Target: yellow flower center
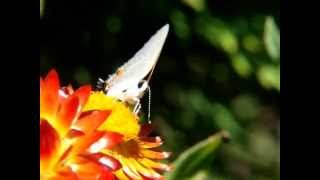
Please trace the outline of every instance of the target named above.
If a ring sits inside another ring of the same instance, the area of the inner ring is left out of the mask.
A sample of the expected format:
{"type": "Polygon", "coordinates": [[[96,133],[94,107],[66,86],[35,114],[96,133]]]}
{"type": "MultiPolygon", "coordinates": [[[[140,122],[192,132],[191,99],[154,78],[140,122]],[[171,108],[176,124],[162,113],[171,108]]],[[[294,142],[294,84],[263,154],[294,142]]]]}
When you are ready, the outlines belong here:
{"type": "Polygon", "coordinates": [[[107,96],[102,92],[92,92],[85,107],[84,106],[84,111],[97,110],[112,110],[111,114],[108,118],[98,129],[99,130],[111,131],[120,133],[120,134],[124,135],[124,139],[127,140],[131,139],[137,136],[140,130],[140,126],[138,121],[138,117],[122,102],[117,101],[114,97],[107,96]]]}

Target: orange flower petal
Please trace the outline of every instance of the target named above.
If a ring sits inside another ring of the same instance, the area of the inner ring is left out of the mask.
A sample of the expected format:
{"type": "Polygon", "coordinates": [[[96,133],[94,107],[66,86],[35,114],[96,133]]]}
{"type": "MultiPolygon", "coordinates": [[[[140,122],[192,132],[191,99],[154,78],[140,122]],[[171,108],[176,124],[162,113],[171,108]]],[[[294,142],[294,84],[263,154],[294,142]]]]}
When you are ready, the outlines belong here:
{"type": "Polygon", "coordinates": [[[166,152],[158,152],[150,150],[145,149],[141,149],[140,153],[145,157],[152,159],[163,159],[168,158],[171,154],[172,153],[166,152]]]}
{"type": "Polygon", "coordinates": [[[153,179],[162,179],[162,176],[160,174],[153,170],[149,168],[148,169],[146,168],[136,161],[136,159],[131,159],[129,163],[142,175],[145,177],[153,179]]]}
{"type": "Polygon", "coordinates": [[[59,162],[63,162],[69,155],[72,149],[72,146],[69,146],[60,157],[59,160],[59,162]]]}
{"type": "Polygon", "coordinates": [[[128,166],[124,166],[122,169],[125,174],[130,177],[134,179],[138,180],[142,179],[141,175],[136,171],[135,172],[134,168],[129,168],[128,166]]]}
{"type": "Polygon", "coordinates": [[[150,142],[140,141],[139,144],[141,148],[145,148],[148,149],[158,147],[162,145],[164,143],[162,142],[150,142]]]}
{"type": "Polygon", "coordinates": [[[131,180],[129,176],[125,173],[124,172],[121,168],[120,170],[116,171],[115,174],[117,178],[117,179],[122,180],[131,180]]]}
{"type": "Polygon", "coordinates": [[[168,171],[172,170],[172,167],[166,164],[158,162],[145,158],[144,158],[140,160],[141,164],[142,164],[147,167],[151,167],[155,169],[166,171],[168,171]]]}
{"type": "Polygon", "coordinates": [[[143,148],[153,148],[161,146],[163,143],[160,137],[158,136],[156,137],[140,137],[138,143],[139,141],[139,145],[143,148]]]}

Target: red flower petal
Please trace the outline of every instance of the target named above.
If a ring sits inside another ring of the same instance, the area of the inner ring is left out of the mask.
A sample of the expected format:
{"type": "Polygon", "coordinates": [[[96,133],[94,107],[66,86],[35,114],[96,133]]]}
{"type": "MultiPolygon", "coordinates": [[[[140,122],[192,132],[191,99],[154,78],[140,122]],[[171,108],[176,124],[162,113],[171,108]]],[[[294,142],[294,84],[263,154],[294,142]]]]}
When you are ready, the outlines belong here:
{"type": "Polygon", "coordinates": [[[70,84],[69,86],[60,88],[59,93],[59,100],[62,102],[66,99],[74,93],[72,92],[74,92],[72,87],[70,84]]]}
{"type": "Polygon", "coordinates": [[[99,180],[115,180],[115,178],[113,174],[111,172],[107,171],[103,171],[101,174],[101,177],[100,175],[99,180]]]}
{"type": "Polygon", "coordinates": [[[151,177],[149,178],[144,176],[143,180],[163,180],[166,179],[162,176],[156,177],[151,177]]]}
{"type": "Polygon", "coordinates": [[[61,90],[63,90],[63,91],[66,95],[70,95],[74,93],[74,91],[71,85],[70,84],[66,87],[62,87],[61,90]]]}
{"type": "Polygon", "coordinates": [[[65,180],[79,180],[79,177],[70,169],[72,168],[67,167],[65,168],[60,170],[57,175],[58,176],[54,177],[54,179],[65,180]]]}
{"type": "Polygon", "coordinates": [[[72,95],[74,96],[78,96],[80,103],[82,109],[84,105],[87,101],[89,97],[91,90],[91,86],[89,85],[85,85],[87,86],[83,86],[76,90],[72,95]]]}
{"type": "Polygon", "coordinates": [[[119,161],[111,156],[104,154],[100,153],[96,153],[94,154],[84,155],[83,157],[105,167],[111,171],[116,171],[120,169],[121,167],[121,165],[119,161]]]}
{"type": "Polygon", "coordinates": [[[121,134],[114,132],[105,132],[104,135],[89,147],[88,150],[91,153],[95,153],[99,152],[104,149],[110,149],[119,144],[123,141],[123,136],[121,134]]]}
{"type": "Polygon", "coordinates": [[[42,92],[43,86],[44,83],[42,78],[40,76],[40,105],[44,104],[42,102],[42,94],[41,96],[42,92]]]}
{"type": "MultiPolygon", "coordinates": [[[[111,172],[109,167],[105,166],[99,162],[93,157],[90,157],[85,156],[81,157],[78,157],[77,162],[76,160],[75,164],[77,167],[74,171],[80,179],[87,180],[112,180],[114,179],[114,175],[111,172]]],[[[114,161],[117,163],[117,160],[114,161]]]]}
{"type": "Polygon", "coordinates": [[[85,133],[90,133],[95,130],[107,119],[111,112],[110,110],[106,110],[104,111],[88,111],[81,114],[78,121],[77,121],[73,127],[78,130],[80,130],[84,132],[85,133]]]}
{"type": "Polygon", "coordinates": [[[67,138],[72,139],[72,138],[76,138],[82,136],[86,135],[85,134],[84,132],[79,130],[73,129],[72,129],[68,132],[67,137],[67,138]]]}
{"type": "Polygon", "coordinates": [[[149,124],[142,124],[141,127],[140,131],[138,136],[140,137],[144,136],[148,136],[152,131],[153,129],[152,125],[148,123],[149,124]]]}
{"type": "Polygon", "coordinates": [[[59,89],[60,85],[58,73],[57,73],[54,69],[50,71],[47,75],[44,81],[45,81],[46,86],[48,86],[54,89],[59,89]]]}
{"type": "Polygon", "coordinates": [[[45,163],[42,165],[46,166],[48,165],[47,162],[53,156],[54,156],[58,148],[60,143],[60,139],[58,134],[52,126],[45,120],[41,120],[40,125],[40,156],[41,162],[45,163]]]}
{"type": "Polygon", "coordinates": [[[70,126],[78,111],[79,104],[79,100],[78,97],[74,96],[71,96],[67,99],[61,104],[58,112],[57,115],[58,124],[60,133],[63,135],[67,132],[70,126]],[[63,129],[60,129],[61,128],[63,129]]]}
{"type": "Polygon", "coordinates": [[[81,136],[82,137],[73,144],[72,154],[77,154],[81,153],[81,152],[86,150],[88,147],[99,139],[104,135],[104,132],[102,132],[96,131],[98,132],[94,132],[87,135],[81,136]]]}
{"type": "Polygon", "coordinates": [[[58,107],[58,92],[60,85],[57,72],[55,70],[51,70],[45,79],[42,84],[41,91],[42,92],[40,98],[40,110],[42,113],[40,114],[47,114],[51,115],[56,112],[56,111],[58,107]]]}
{"type": "MultiPolygon", "coordinates": [[[[75,180],[115,180],[115,178],[113,174],[114,173],[112,173],[107,170],[105,170],[101,169],[100,171],[90,172],[81,172],[77,173],[77,177],[79,177],[75,180]]],[[[59,179],[58,179],[56,180],[61,180],[59,179]]]]}
{"type": "Polygon", "coordinates": [[[123,135],[115,132],[106,132],[102,138],[100,139],[105,139],[109,142],[108,143],[105,147],[105,148],[110,149],[111,149],[115,146],[121,143],[122,141],[123,143],[123,135]]]}

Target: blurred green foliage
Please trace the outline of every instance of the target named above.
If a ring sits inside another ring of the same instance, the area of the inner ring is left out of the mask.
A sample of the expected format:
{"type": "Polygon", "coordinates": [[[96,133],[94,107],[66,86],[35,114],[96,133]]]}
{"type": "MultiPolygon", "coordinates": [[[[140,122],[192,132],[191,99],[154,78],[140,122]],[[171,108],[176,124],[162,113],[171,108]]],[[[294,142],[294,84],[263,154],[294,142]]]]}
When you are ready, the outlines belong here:
{"type": "Polygon", "coordinates": [[[44,10],[44,0],[40,0],[40,17],[42,17],[44,10]]]}
{"type": "MultiPolygon", "coordinates": [[[[165,140],[164,149],[173,152],[172,162],[177,163],[187,161],[182,167],[192,164],[193,168],[179,168],[167,176],[172,177],[198,180],[213,179],[223,180],[234,179],[252,179],[257,180],[280,179],[279,165],[280,111],[279,107],[280,91],[280,32],[278,23],[279,13],[278,1],[209,1],[205,0],[153,1],[119,1],[115,2],[103,1],[96,2],[85,0],[76,2],[46,0],[45,13],[40,3],[41,29],[40,73],[45,74],[50,68],[57,68],[64,85],[71,83],[76,86],[87,83],[95,84],[98,77],[105,78],[134,54],[156,30],[166,23],[171,25],[169,35],[151,80],[152,96],[151,116],[155,129],[155,133],[161,135],[165,140]],[[222,129],[230,133],[230,143],[208,143],[208,138],[222,129]]],[[[143,102],[143,110],[147,112],[147,98],[143,102]]]]}
{"type": "Polygon", "coordinates": [[[213,156],[214,153],[221,144],[224,141],[228,141],[229,139],[229,135],[226,131],[222,131],[198,143],[192,147],[184,151],[175,162],[173,165],[174,167],[174,171],[167,173],[167,179],[169,180],[184,179],[193,176],[197,170],[206,165],[205,161],[206,162],[212,160],[213,156]]]}

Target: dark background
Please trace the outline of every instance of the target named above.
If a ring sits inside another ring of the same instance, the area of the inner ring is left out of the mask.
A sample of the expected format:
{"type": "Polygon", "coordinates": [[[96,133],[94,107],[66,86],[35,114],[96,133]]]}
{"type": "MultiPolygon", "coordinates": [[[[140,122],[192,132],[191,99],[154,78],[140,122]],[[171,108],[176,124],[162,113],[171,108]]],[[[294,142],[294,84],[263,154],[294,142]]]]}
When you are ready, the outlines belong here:
{"type": "MultiPolygon", "coordinates": [[[[86,83],[95,85],[98,77],[106,78],[119,66],[131,58],[156,31],[166,23],[170,23],[170,31],[153,75],[151,82],[152,95],[151,118],[156,127],[155,131],[165,139],[164,149],[173,152],[172,161],[189,147],[221,129],[229,131],[232,138],[229,143],[223,145],[213,161],[203,163],[203,167],[193,174],[193,178],[202,177],[209,179],[279,179],[279,165],[280,111],[279,107],[280,91],[280,59],[268,51],[264,36],[266,31],[265,27],[266,17],[272,17],[279,28],[279,1],[254,1],[190,0],[172,1],[168,0],[158,1],[101,1],[95,2],[86,0],[71,1],[45,0],[43,15],[40,20],[40,71],[42,75],[46,74],[50,68],[56,68],[64,85],[71,83],[76,87],[86,83]]],[[[143,104],[143,110],[147,112],[147,97],[143,104]]]]}

